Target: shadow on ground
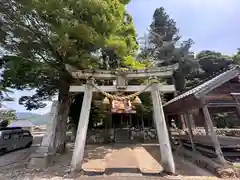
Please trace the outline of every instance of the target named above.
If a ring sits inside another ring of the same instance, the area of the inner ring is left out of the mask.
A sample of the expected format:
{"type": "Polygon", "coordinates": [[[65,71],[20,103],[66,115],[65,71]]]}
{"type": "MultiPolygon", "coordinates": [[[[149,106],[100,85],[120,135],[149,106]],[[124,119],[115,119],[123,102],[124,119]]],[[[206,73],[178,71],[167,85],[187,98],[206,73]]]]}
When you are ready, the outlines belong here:
{"type": "MultiPolygon", "coordinates": [[[[185,161],[184,163],[184,159],[181,158],[177,156],[174,156],[174,158],[176,169],[176,173],[182,176],[200,176],[198,172],[197,173],[196,165],[192,164],[192,167],[191,164],[189,161],[185,161]]],[[[161,148],[157,145],[146,145],[144,146],[143,146],[148,153],[156,160],[159,162],[161,162],[160,149],[161,148]]]]}
{"type": "MultiPolygon", "coordinates": [[[[41,179],[39,178],[48,179],[54,178],[56,179],[69,178],[73,178],[84,177],[82,172],[76,173],[74,174],[70,173],[70,165],[72,157],[73,148],[73,144],[68,144],[66,153],[62,154],[57,154],[52,165],[45,169],[36,169],[26,168],[28,163],[29,158],[32,152],[36,151],[36,147],[32,147],[28,149],[17,151],[4,156],[0,157],[0,170],[0,179],[23,179],[21,180],[28,179],[41,179]]],[[[104,159],[109,152],[126,148],[132,148],[137,146],[135,145],[130,145],[118,144],[116,145],[106,145],[108,146],[100,145],[90,145],[86,146],[84,156],[84,163],[85,163],[93,159],[104,159]]],[[[183,176],[198,176],[195,172],[196,170],[188,164],[182,162],[175,158],[177,173],[183,176]]],[[[142,145],[150,155],[159,162],[161,161],[159,146],[157,145],[142,145]]],[[[131,171],[128,171],[134,169],[134,173],[139,173],[139,169],[137,170],[132,165],[131,169],[122,167],[118,168],[106,169],[106,172],[110,173],[131,173],[131,171]]],[[[122,155],[122,158],[128,159],[127,156],[122,155]]],[[[156,176],[163,176],[163,174],[156,174],[156,176]]]]}
{"type": "Polygon", "coordinates": [[[90,161],[88,160],[97,159],[104,159],[106,155],[112,151],[112,147],[110,146],[105,146],[101,145],[99,146],[89,145],[85,147],[84,156],[84,163],[90,161]]]}
{"type": "MultiPolygon", "coordinates": [[[[0,180],[5,179],[27,179],[42,178],[49,179],[54,177],[69,178],[73,178],[81,176],[83,172],[76,173],[74,174],[70,173],[70,165],[72,157],[73,148],[73,144],[69,144],[65,153],[63,154],[57,154],[52,164],[50,164],[48,168],[44,169],[37,169],[27,168],[28,163],[31,153],[35,151],[37,147],[32,147],[28,149],[21,150],[10,153],[0,157],[0,170],[1,168],[0,175],[0,180]]],[[[105,146],[87,146],[85,149],[85,157],[84,162],[87,162],[92,159],[100,159],[104,157],[109,151],[109,147],[105,146]]]]}

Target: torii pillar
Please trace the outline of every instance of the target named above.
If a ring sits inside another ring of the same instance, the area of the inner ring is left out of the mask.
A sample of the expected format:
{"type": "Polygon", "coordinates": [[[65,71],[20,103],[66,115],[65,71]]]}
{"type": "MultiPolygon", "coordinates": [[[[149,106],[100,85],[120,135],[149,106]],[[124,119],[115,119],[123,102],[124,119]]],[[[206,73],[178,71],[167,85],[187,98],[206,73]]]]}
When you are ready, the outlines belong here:
{"type": "Polygon", "coordinates": [[[175,165],[174,161],[171,147],[170,142],[168,131],[162,105],[159,88],[157,87],[159,87],[157,83],[153,83],[151,89],[151,93],[153,104],[154,118],[157,131],[158,139],[159,141],[161,158],[161,162],[165,171],[174,174],[176,169],[175,170],[175,165]]]}
{"type": "Polygon", "coordinates": [[[87,83],[87,84],[85,87],[84,96],[79,120],[77,132],[74,149],[72,158],[71,165],[72,171],[77,171],[81,170],[82,166],[82,162],[84,157],[84,149],[86,141],[87,130],[88,128],[89,118],[91,106],[92,97],[93,89],[92,85],[87,83]]]}

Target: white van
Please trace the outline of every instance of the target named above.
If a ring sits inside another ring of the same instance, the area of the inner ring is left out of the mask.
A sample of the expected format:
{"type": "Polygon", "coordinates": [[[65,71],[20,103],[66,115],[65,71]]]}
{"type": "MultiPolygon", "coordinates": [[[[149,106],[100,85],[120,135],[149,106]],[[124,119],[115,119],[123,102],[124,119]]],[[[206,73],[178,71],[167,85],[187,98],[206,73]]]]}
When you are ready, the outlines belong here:
{"type": "Polygon", "coordinates": [[[0,128],[0,155],[2,155],[8,152],[23,148],[27,148],[31,147],[33,141],[33,137],[30,132],[19,127],[11,128],[7,127],[5,128],[0,128]]]}

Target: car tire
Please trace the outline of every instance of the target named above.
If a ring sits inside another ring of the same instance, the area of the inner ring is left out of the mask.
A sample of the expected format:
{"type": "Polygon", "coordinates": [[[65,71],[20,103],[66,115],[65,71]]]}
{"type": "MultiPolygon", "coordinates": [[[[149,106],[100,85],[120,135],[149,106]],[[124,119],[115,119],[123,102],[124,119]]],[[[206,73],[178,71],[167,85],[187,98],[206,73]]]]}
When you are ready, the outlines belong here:
{"type": "Polygon", "coordinates": [[[30,142],[26,145],[26,148],[30,148],[32,144],[32,141],[30,142]]]}
{"type": "Polygon", "coordinates": [[[5,148],[1,148],[3,149],[0,149],[0,155],[4,155],[6,153],[6,149],[5,148]]]}

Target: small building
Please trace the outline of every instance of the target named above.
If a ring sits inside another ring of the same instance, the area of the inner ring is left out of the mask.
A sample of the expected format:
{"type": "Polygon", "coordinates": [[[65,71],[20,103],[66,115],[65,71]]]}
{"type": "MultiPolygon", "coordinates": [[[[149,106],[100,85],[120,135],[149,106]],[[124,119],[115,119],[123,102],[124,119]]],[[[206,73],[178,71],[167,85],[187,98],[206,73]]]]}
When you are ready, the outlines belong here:
{"type": "MultiPolygon", "coordinates": [[[[239,101],[238,103],[237,99],[239,98],[240,88],[240,66],[235,66],[211,79],[188,91],[176,97],[164,104],[164,111],[166,116],[170,118],[175,117],[174,119],[180,119],[179,125],[184,123],[181,122],[184,115],[189,113],[194,116],[194,122],[192,122],[193,128],[197,126],[198,127],[202,127],[206,126],[204,114],[202,111],[204,104],[208,109],[211,115],[213,115],[218,112],[234,112],[240,117],[239,101]]],[[[215,126],[217,125],[212,116],[213,124],[215,126]]]]}
{"type": "MultiPolygon", "coordinates": [[[[214,116],[218,113],[224,112],[230,114],[234,114],[238,119],[233,123],[236,125],[234,128],[240,124],[240,119],[239,121],[240,113],[240,66],[233,66],[226,71],[209,80],[190,90],[176,97],[169,101],[163,106],[166,118],[169,119],[173,119],[177,120],[178,128],[183,129],[188,128],[188,138],[183,135],[178,138],[186,141],[186,138],[190,140],[192,150],[196,152],[196,148],[199,151],[203,151],[203,150],[209,154],[211,153],[217,157],[218,161],[225,165],[226,162],[224,158],[229,156],[240,156],[239,150],[233,155],[233,152],[229,153],[230,149],[239,148],[239,144],[240,140],[238,137],[231,137],[221,136],[216,133],[217,124],[214,116]],[[204,127],[205,133],[201,135],[193,132],[197,127],[204,127]],[[206,149],[207,145],[210,148],[206,149]]],[[[228,116],[227,121],[231,121],[233,116],[228,116]]]]}
{"type": "Polygon", "coordinates": [[[17,120],[12,122],[7,126],[10,127],[22,127],[22,129],[30,131],[31,134],[33,132],[33,128],[35,125],[31,122],[28,120],[17,120]]]}

